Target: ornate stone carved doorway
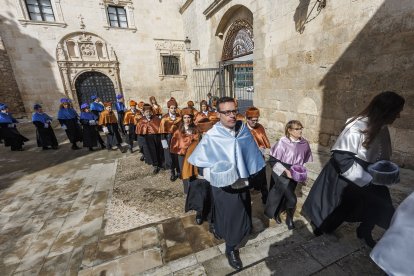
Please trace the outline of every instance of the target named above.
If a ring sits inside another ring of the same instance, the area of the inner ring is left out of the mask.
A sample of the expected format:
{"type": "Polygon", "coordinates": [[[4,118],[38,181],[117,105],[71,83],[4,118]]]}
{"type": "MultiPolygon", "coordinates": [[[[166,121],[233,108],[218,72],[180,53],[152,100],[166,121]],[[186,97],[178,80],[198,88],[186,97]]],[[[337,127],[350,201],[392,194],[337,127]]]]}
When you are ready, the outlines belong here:
{"type": "Polygon", "coordinates": [[[99,96],[102,102],[106,102],[110,101],[114,103],[116,100],[116,96],[114,87],[113,83],[110,78],[103,74],[99,72],[84,72],[76,79],[75,84],[77,94],[77,98],[79,103],[87,103],[91,102],[91,96],[95,95],[99,96]]]}
{"type": "Polygon", "coordinates": [[[101,74],[107,77],[113,85],[115,91],[123,92],[122,91],[119,75],[119,64],[114,49],[104,40],[95,34],[84,32],[80,32],[67,35],[57,44],[56,55],[58,64],[63,82],[66,95],[80,106],[83,100],[90,101],[90,99],[78,98],[77,90],[76,87],[77,79],[86,72],[99,72],[99,74],[95,74],[95,76],[101,74]]]}

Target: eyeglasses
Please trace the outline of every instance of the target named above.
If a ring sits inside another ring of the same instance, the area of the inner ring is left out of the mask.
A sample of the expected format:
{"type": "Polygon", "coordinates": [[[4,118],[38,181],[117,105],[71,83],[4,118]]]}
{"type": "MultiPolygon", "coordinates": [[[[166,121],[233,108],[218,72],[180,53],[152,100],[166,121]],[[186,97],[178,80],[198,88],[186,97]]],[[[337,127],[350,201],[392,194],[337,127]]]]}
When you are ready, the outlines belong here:
{"type": "Polygon", "coordinates": [[[239,114],[238,113],[238,109],[234,110],[220,111],[218,111],[218,112],[225,115],[226,116],[230,116],[230,114],[235,115],[239,114]]]}
{"type": "Polygon", "coordinates": [[[174,110],[178,108],[174,107],[171,107],[168,109],[174,109],[174,110]]]}
{"type": "Polygon", "coordinates": [[[303,127],[299,128],[290,128],[293,130],[303,130],[303,127]]]}
{"type": "Polygon", "coordinates": [[[256,123],[260,120],[257,119],[253,120],[249,118],[247,118],[248,120],[254,123],[256,123]]]}

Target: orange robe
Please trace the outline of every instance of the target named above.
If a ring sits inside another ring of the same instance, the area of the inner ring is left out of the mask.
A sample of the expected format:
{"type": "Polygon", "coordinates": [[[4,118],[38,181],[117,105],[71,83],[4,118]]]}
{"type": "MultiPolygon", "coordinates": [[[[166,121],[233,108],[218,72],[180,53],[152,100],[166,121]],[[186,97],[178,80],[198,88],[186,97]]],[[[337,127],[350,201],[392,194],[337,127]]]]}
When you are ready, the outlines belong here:
{"type": "Polygon", "coordinates": [[[184,159],[183,163],[183,167],[181,173],[181,178],[185,180],[186,179],[188,179],[193,176],[196,177],[198,176],[198,171],[197,167],[194,166],[188,162],[188,159],[197,146],[199,142],[199,136],[197,135],[193,141],[187,149],[184,159]]]}
{"type": "Polygon", "coordinates": [[[118,121],[113,111],[111,111],[105,110],[100,113],[98,124],[100,125],[115,124],[119,123],[118,122],[118,121]]]}
{"type": "Polygon", "coordinates": [[[197,125],[200,120],[204,118],[208,118],[214,124],[218,122],[220,120],[218,116],[217,112],[213,112],[209,111],[206,116],[203,112],[199,111],[195,117],[194,123],[197,125]]]}
{"type": "Polygon", "coordinates": [[[130,110],[129,110],[125,113],[123,123],[124,125],[128,125],[131,124],[136,125],[138,121],[142,116],[141,112],[137,110],[135,113],[130,110]]]}
{"type": "Polygon", "coordinates": [[[154,107],[154,105],[152,105],[153,113],[154,115],[158,116],[162,115],[162,109],[160,105],[157,105],[157,107],[154,107]]]}
{"type": "Polygon", "coordinates": [[[146,117],[142,117],[138,122],[136,126],[136,134],[141,135],[154,134],[158,134],[159,132],[160,122],[161,120],[156,116],[155,115],[151,116],[152,117],[148,121],[146,117]]]}
{"type": "Polygon", "coordinates": [[[171,139],[170,148],[170,152],[180,155],[185,155],[186,152],[191,143],[195,140],[198,135],[195,130],[193,130],[193,134],[183,133],[179,129],[174,132],[174,133],[171,139]]]}
{"type": "Polygon", "coordinates": [[[178,128],[182,118],[177,114],[175,120],[172,120],[169,115],[170,114],[165,114],[161,119],[159,131],[159,133],[163,134],[167,134],[168,133],[173,134],[178,128]]]}
{"type": "Polygon", "coordinates": [[[261,124],[257,123],[255,128],[250,128],[249,126],[249,129],[253,137],[259,148],[270,148],[270,143],[266,134],[265,131],[264,127],[261,124]]]}

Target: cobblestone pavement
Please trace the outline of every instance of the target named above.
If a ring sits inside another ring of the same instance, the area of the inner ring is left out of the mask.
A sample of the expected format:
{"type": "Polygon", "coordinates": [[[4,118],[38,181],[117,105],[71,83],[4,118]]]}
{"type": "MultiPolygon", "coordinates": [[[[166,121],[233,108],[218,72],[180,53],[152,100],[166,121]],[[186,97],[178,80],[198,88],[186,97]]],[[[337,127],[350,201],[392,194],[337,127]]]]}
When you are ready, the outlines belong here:
{"type": "Polygon", "coordinates": [[[183,191],[182,181],[178,179],[174,182],[169,181],[169,171],[162,171],[156,175],[152,175],[152,167],[141,162],[138,154],[134,154],[119,160],[115,179],[115,183],[111,200],[108,206],[105,218],[106,223],[105,228],[105,234],[111,234],[117,232],[123,231],[170,218],[185,216],[184,210],[185,198],[183,191]]]}

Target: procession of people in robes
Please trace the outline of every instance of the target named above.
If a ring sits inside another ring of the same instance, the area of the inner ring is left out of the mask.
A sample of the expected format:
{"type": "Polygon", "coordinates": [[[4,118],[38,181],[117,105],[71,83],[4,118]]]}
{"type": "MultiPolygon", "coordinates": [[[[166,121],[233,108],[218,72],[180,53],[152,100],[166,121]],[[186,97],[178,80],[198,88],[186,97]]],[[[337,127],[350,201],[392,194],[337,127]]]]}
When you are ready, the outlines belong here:
{"type": "MultiPolygon", "coordinates": [[[[79,148],[76,142],[83,142],[83,147],[93,151],[98,145],[109,150],[116,146],[121,152],[126,152],[121,135],[125,137],[129,151],[133,153],[134,143],[138,142],[138,150],[141,155],[140,160],[153,167],[153,173],[157,174],[162,169],[170,171],[170,181],[181,180],[186,198],[184,212],[195,211],[195,223],[201,226],[205,221],[214,237],[225,241],[225,252],[230,266],[237,270],[243,267],[239,252],[240,243],[252,232],[252,221],[251,190],[260,191],[265,215],[280,224],[282,213],[286,214],[285,222],[289,230],[295,229],[294,218],[297,201],[295,190],[298,184],[307,181],[306,163],[314,161],[309,143],[302,135],[304,126],[299,120],[289,120],[285,126],[285,135],[271,147],[264,126],[259,123],[260,111],[255,107],[249,107],[244,114],[239,113],[237,100],[229,97],[215,98],[210,95],[200,102],[200,110],[195,109],[193,101],[187,101],[187,107],[180,109],[176,99],[170,98],[163,109],[152,95],[148,103],[131,100],[125,105],[123,96],[119,93],[113,112],[111,102],[102,102],[97,95],[91,97],[92,102],[81,104],[81,116],[77,114],[69,98],[62,99],[57,118],[65,132],[74,150],[79,148]],[[266,165],[271,167],[271,178],[266,178],[266,165]],[[101,136],[101,131],[106,137],[106,145],[101,136]]],[[[405,239],[397,236],[400,230],[407,239],[414,230],[414,225],[405,221],[413,205],[413,196],[406,200],[395,213],[388,186],[399,183],[399,167],[390,161],[392,150],[388,127],[398,118],[406,100],[396,93],[387,91],[377,94],[364,110],[348,120],[331,150],[331,158],[323,169],[313,185],[302,209],[302,214],[313,224],[315,236],[332,232],[344,222],[360,222],[355,236],[365,241],[368,246],[373,247],[377,244],[372,235],[373,226],[389,229],[371,254],[372,259],[387,273],[414,271],[407,258],[410,246],[403,246],[405,239]],[[398,257],[390,257],[387,249],[398,248],[398,257]],[[400,263],[411,267],[401,269],[396,263],[400,263]],[[394,238],[400,243],[401,247],[392,243],[394,238]],[[393,263],[385,259],[392,258],[393,263]]],[[[41,105],[35,104],[32,121],[36,128],[37,145],[45,149],[58,149],[58,143],[51,124],[54,119],[44,112],[41,105]]],[[[17,122],[8,111],[7,105],[0,104],[0,137],[11,150],[22,150],[22,145],[28,140],[19,133],[16,127],[17,122]]]]}

